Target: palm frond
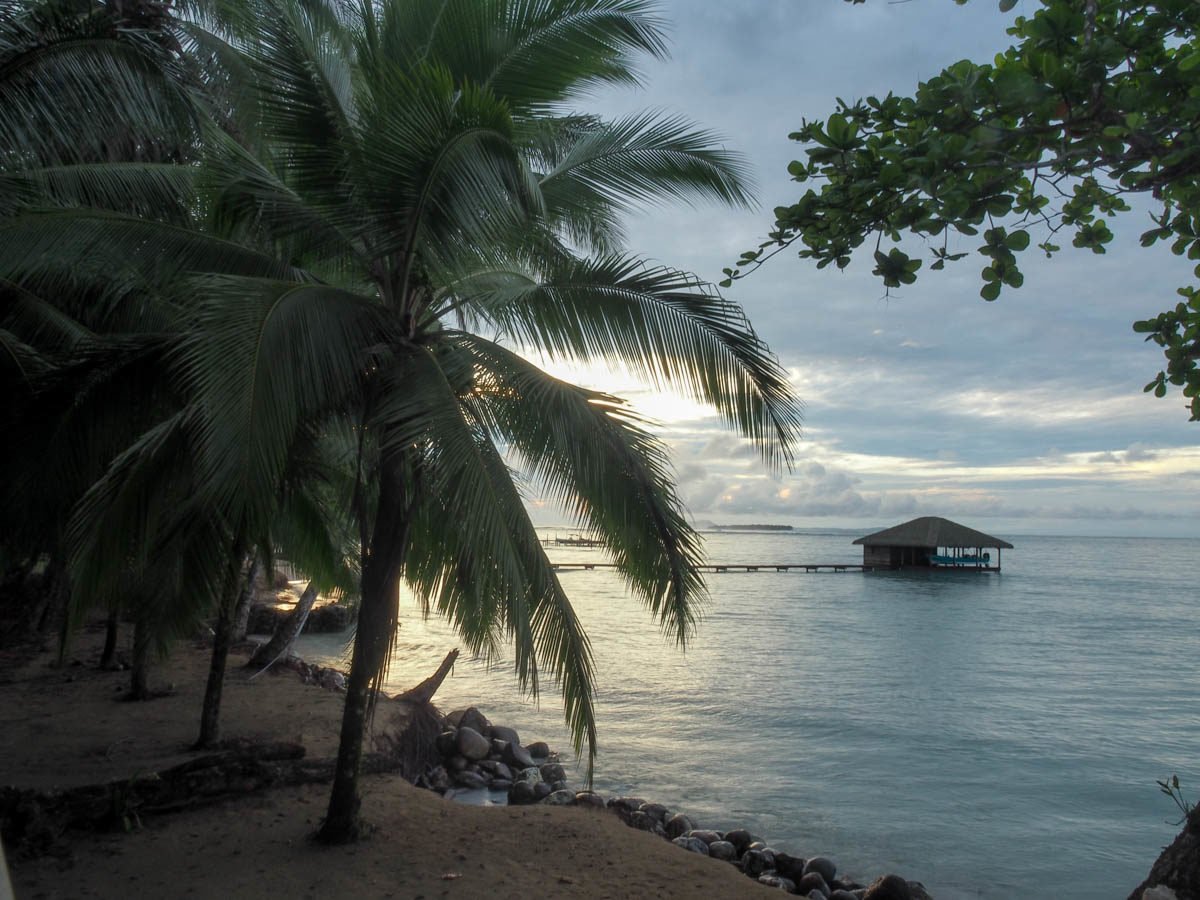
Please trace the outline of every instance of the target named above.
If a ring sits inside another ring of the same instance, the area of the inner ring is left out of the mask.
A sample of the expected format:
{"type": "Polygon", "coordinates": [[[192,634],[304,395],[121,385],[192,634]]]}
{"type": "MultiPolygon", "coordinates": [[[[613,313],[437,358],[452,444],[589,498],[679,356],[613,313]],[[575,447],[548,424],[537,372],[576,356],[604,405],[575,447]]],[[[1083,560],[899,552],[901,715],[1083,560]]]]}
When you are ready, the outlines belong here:
{"type": "Polygon", "coordinates": [[[509,472],[487,434],[462,402],[463,367],[471,358],[451,347],[410,359],[404,379],[412,395],[423,399],[423,413],[416,402],[392,405],[386,412],[408,439],[422,426],[429,427],[421,447],[421,497],[405,560],[405,577],[429,612],[432,608],[453,623],[473,652],[493,656],[498,653],[501,635],[512,641],[519,684],[534,695],[540,691],[539,668],[547,666],[560,688],[564,702],[564,713],[577,754],[588,744],[590,774],[596,751],[594,709],[594,669],[589,642],[543,550],[509,472]]]}
{"type": "Polygon", "coordinates": [[[492,272],[477,285],[465,280],[456,287],[456,296],[474,314],[494,322],[507,334],[527,346],[539,348],[552,359],[619,362],[654,386],[676,390],[714,407],[725,421],[755,442],[764,460],[773,467],[791,464],[793,446],[800,435],[801,405],[791,389],[786,373],[750,325],[741,309],[689,274],[663,267],[651,267],[627,256],[562,262],[541,281],[531,272],[523,284],[513,271],[500,280],[492,272]]]}
{"type": "Polygon", "coordinates": [[[666,200],[708,200],[748,208],[753,205],[749,184],[745,159],[720,147],[719,136],[696,128],[681,117],[647,112],[573,131],[574,141],[540,176],[540,187],[551,219],[572,223],[608,208],[623,212],[637,205],[666,200]]]}
{"type": "Polygon", "coordinates": [[[370,349],[388,337],[378,306],[367,299],[321,285],[215,276],[193,278],[192,287],[205,300],[196,311],[196,328],[181,339],[175,358],[175,369],[199,404],[204,416],[197,427],[198,454],[208,497],[232,519],[245,514],[255,529],[269,514],[301,425],[335,410],[354,394],[371,365],[370,349]]]}
{"type": "Polygon", "coordinates": [[[193,214],[192,196],[198,171],[196,167],[171,163],[117,162],[38,167],[0,172],[0,218],[10,218],[23,210],[51,207],[89,207],[182,225],[189,224],[193,214]]]}
{"type": "Polygon", "coordinates": [[[171,57],[154,31],[122,17],[114,6],[77,0],[54,0],[36,5],[6,0],[0,6],[0,146],[6,149],[0,168],[26,167],[31,160],[49,164],[121,158],[138,147],[143,155],[169,154],[190,143],[198,117],[197,106],[173,69],[171,57]]]}
{"type": "Polygon", "coordinates": [[[695,629],[697,611],[707,597],[699,566],[703,561],[699,538],[689,525],[675,492],[667,448],[655,438],[631,409],[615,396],[587,390],[555,379],[511,351],[476,336],[459,333],[450,337],[476,361],[476,389],[469,405],[505,443],[520,455],[540,487],[604,542],[632,593],[643,601],[663,629],[684,646],[695,629]]]}

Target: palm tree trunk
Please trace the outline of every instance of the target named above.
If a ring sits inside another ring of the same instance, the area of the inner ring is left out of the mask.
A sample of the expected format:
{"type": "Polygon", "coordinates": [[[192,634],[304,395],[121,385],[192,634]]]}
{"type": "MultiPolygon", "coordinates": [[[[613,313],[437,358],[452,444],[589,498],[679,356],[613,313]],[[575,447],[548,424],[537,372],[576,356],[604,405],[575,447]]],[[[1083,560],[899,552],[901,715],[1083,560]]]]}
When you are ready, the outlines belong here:
{"type": "Polygon", "coordinates": [[[112,669],[114,665],[118,639],[119,619],[119,612],[114,609],[109,613],[106,623],[105,641],[99,663],[100,669],[105,670],[112,669]]]}
{"type": "Polygon", "coordinates": [[[128,699],[136,701],[149,699],[148,676],[151,636],[151,629],[145,612],[140,612],[136,618],[135,625],[131,666],[131,681],[128,699]]]}
{"type": "Polygon", "coordinates": [[[239,598],[233,615],[232,636],[232,643],[237,644],[245,640],[247,632],[249,618],[255,595],[257,578],[262,569],[262,562],[256,553],[250,565],[247,581],[239,598]]]}
{"type": "Polygon", "coordinates": [[[226,666],[232,635],[233,596],[239,585],[238,580],[244,560],[244,532],[239,530],[235,538],[220,602],[209,672],[201,713],[200,733],[194,745],[196,749],[214,746],[219,737],[219,714],[226,666]]]}
{"type": "Polygon", "coordinates": [[[399,583],[403,566],[411,508],[402,481],[398,459],[381,464],[379,501],[370,548],[362,569],[360,608],[340,734],[339,746],[329,806],[324,822],[316,837],[323,843],[340,844],[355,841],[360,833],[358,779],[361,764],[364,735],[371,707],[370,684],[384,668],[396,625],[399,599],[399,583]]]}
{"type": "Polygon", "coordinates": [[[222,602],[214,632],[214,640],[209,673],[202,705],[200,733],[192,749],[211,748],[219,739],[219,716],[224,677],[232,631],[232,618],[228,605],[222,602]]]}
{"type": "Polygon", "coordinates": [[[271,639],[257,650],[246,664],[247,668],[261,669],[267,666],[287,650],[301,631],[314,604],[318,594],[315,583],[309,582],[293,610],[279,622],[271,639]]]}

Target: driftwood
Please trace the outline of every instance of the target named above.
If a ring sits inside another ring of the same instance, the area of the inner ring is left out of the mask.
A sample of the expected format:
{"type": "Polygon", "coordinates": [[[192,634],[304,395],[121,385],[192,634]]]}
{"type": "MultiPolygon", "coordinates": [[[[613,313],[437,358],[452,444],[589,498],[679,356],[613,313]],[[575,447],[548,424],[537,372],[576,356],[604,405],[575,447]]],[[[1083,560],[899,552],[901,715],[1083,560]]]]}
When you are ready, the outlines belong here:
{"type": "Polygon", "coordinates": [[[459,655],[459,649],[454,649],[448,653],[433,675],[426,679],[416,686],[396,696],[395,701],[413,704],[424,704],[429,703],[434,695],[448,675],[459,655]]]}
{"type": "MultiPolygon", "coordinates": [[[[191,809],[270,788],[332,782],[336,758],[304,759],[305,748],[292,742],[249,745],[204,755],[162,771],[107,783],[50,791],[0,787],[0,835],[8,852],[29,858],[53,851],[64,833],[72,829],[95,830],[131,830],[144,818],[191,809]]],[[[363,756],[361,771],[366,774],[394,772],[402,767],[399,760],[382,753],[370,753],[363,756]]]]}

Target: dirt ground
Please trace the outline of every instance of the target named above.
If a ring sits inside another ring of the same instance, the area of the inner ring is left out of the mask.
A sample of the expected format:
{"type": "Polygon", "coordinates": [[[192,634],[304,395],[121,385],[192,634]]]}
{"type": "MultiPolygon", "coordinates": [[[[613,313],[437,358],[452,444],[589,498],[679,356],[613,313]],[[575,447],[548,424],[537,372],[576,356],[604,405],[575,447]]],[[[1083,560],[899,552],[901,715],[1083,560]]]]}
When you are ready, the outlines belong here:
{"type": "MultiPolygon", "coordinates": [[[[328,848],[308,840],[324,812],[328,788],[321,785],[271,790],[206,808],[148,819],[130,834],[73,834],[64,854],[31,860],[8,859],[17,898],[324,898],[568,898],[741,898],[767,891],[725,863],[686,852],[657,837],[628,828],[610,813],[578,808],[462,806],[412,786],[395,776],[363,779],[363,813],[371,832],[355,846],[328,848]]],[[[95,783],[157,771],[194,757],[187,745],[195,738],[207,669],[207,649],[183,644],[155,672],[150,687],[170,690],[167,695],[141,704],[120,701],[129,673],[98,671],[100,635],[94,631],[81,636],[65,668],[53,667],[49,652],[0,673],[0,783],[41,788],[95,783]]],[[[249,681],[239,667],[245,656],[233,656],[226,679],[222,709],[222,738],[299,741],[313,758],[334,755],[342,695],[304,684],[290,669],[249,681]]]]}

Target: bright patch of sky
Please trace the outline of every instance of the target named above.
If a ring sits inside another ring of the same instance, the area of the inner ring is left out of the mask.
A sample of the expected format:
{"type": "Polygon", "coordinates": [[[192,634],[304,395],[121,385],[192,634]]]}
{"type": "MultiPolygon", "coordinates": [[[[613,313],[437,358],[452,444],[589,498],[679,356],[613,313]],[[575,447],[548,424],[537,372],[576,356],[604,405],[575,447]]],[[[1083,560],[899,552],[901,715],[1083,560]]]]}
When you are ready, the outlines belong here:
{"type": "MultiPolygon", "coordinates": [[[[628,376],[601,371],[555,374],[626,397],[662,424],[661,435],[672,447],[681,493],[695,519],[722,522],[765,521],[807,527],[883,527],[919,515],[944,515],[993,534],[1048,533],[1193,536],[1200,531],[1200,425],[1191,422],[1177,392],[1159,401],[1141,389],[1162,366],[1161,352],[1132,332],[1130,324],[1176,302],[1175,288],[1191,279],[1190,262],[1173,257],[1165,245],[1143,250],[1136,239],[1149,225],[1144,211],[1109,221],[1118,238],[1103,257],[1068,247],[1051,261],[1026,252],[1024,286],[989,304],[979,298],[977,238],[961,237],[953,249],[973,254],[942,273],[923,269],[916,284],[887,298],[865,255],[844,272],[821,270],[786,251],[726,293],[738,300],[789,372],[805,407],[805,433],[794,471],[773,479],[751,448],[724,428],[714,414],[695,404],[649,393],[628,376]]],[[[742,251],[755,248],[774,222],[770,210],[802,194],[785,169],[801,148],[786,138],[803,120],[827,117],[839,96],[849,101],[868,94],[910,93],[918,82],[959,58],[986,59],[1007,45],[1005,16],[993,0],[975,0],[962,8],[944,0],[852,5],[835,0],[669,0],[661,6],[673,25],[672,60],[645,66],[646,90],[603,93],[590,107],[609,115],[649,108],[677,112],[728,137],[727,146],[747,157],[763,207],[751,212],[685,205],[641,211],[628,218],[629,248],[652,261],[687,269],[715,282],[742,251]]],[[[539,508],[540,521],[561,521],[561,515],[539,508]]]]}

